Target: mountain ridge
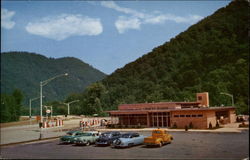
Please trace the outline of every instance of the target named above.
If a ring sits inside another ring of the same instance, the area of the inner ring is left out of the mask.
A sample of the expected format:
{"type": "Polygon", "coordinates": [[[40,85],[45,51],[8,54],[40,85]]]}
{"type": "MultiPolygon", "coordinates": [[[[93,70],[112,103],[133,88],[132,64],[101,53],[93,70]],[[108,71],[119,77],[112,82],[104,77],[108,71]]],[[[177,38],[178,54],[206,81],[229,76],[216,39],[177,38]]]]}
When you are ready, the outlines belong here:
{"type": "Polygon", "coordinates": [[[216,11],[211,15],[206,17],[163,44],[155,48],[150,52],[142,56],[136,60],[127,64],[122,68],[118,69],[99,83],[104,85],[108,93],[103,98],[102,104],[106,110],[116,109],[119,104],[128,103],[158,102],[161,101],[195,101],[195,93],[209,91],[211,106],[231,105],[231,99],[225,95],[221,95],[220,92],[232,93],[237,106],[237,112],[243,112],[247,114],[249,86],[248,81],[249,65],[248,24],[249,16],[248,12],[249,8],[249,2],[237,0],[231,2],[226,6],[216,11]]]}
{"type": "Polygon", "coordinates": [[[35,53],[27,52],[2,52],[1,55],[1,93],[10,93],[16,88],[20,89],[24,92],[25,100],[24,102],[27,106],[27,102],[29,98],[33,98],[39,96],[40,91],[39,86],[41,81],[43,81],[60,74],[68,73],[69,76],[56,79],[51,82],[43,87],[44,91],[44,95],[47,95],[46,101],[57,100],[63,100],[67,96],[72,93],[79,93],[83,91],[88,85],[96,81],[100,80],[106,76],[105,74],[79,59],[72,57],[67,57],[57,58],[47,57],[43,55],[35,53]],[[62,90],[63,87],[66,92],[62,90]]]}

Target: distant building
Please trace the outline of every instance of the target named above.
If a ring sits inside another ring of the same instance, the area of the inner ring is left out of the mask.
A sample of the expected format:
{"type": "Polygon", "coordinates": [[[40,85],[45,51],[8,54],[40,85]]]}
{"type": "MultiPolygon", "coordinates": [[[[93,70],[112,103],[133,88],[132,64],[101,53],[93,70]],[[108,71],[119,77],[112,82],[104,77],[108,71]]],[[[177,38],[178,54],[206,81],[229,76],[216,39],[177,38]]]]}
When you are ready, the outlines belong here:
{"type": "Polygon", "coordinates": [[[209,102],[208,91],[203,93],[197,93],[196,96],[197,99],[196,102],[164,102],[152,103],[130,104],[123,104],[118,106],[118,110],[107,111],[111,117],[119,117],[119,125],[129,125],[127,126],[139,125],[147,127],[172,127],[176,126],[178,128],[185,128],[186,124],[188,126],[192,123],[193,128],[202,129],[210,128],[209,127],[210,122],[213,128],[215,127],[217,122],[225,124],[226,123],[232,123],[236,121],[235,107],[231,106],[232,107],[209,107],[209,102]]]}

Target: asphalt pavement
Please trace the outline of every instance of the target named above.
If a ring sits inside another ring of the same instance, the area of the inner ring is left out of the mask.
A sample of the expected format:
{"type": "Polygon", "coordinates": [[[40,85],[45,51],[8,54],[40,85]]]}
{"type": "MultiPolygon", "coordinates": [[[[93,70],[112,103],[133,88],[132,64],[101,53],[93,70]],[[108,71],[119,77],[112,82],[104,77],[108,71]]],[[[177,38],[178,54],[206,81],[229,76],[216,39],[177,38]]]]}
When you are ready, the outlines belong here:
{"type": "MultiPolygon", "coordinates": [[[[224,159],[241,160],[249,157],[249,130],[245,130],[240,133],[206,132],[174,132],[170,131],[174,138],[171,144],[168,144],[161,147],[147,147],[144,145],[135,146],[130,148],[119,149],[113,148],[109,146],[105,147],[85,146],[63,145],[59,145],[59,139],[41,142],[36,142],[25,144],[6,146],[1,147],[1,157],[8,159],[205,159],[203,160],[212,159],[224,159]]],[[[147,136],[151,135],[151,131],[141,131],[140,134],[147,136]]]]}
{"type": "MultiPolygon", "coordinates": [[[[39,127],[38,124],[25,125],[21,126],[16,126],[0,128],[1,130],[1,134],[0,145],[1,145],[20,142],[34,140],[38,140],[40,137],[40,133],[42,133],[42,138],[47,138],[58,137],[64,135],[67,130],[70,130],[75,128],[79,128],[79,124],[80,120],[78,119],[74,119],[70,120],[64,121],[64,126],[62,127],[58,127],[42,129],[42,131],[39,127]]],[[[239,123],[232,123],[234,124],[229,124],[224,126],[224,128],[215,129],[211,130],[189,129],[188,132],[209,132],[226,133],[224,132],[233,133],[239,133],[243,131],[241,130],[246,130],[246,128],[238,128],[239,123]]],[[[140,129],[96,129],[101,132],[110,131],[116,130],[114,131],[122,131],[124,132],[129,131],[133,131],[137,132],[142,131],[151,131],[156,128],[144,128],[140,129]]],[[[172,132],[185,132],[185,130],[183,129],[166,129],[172,132]]]]}

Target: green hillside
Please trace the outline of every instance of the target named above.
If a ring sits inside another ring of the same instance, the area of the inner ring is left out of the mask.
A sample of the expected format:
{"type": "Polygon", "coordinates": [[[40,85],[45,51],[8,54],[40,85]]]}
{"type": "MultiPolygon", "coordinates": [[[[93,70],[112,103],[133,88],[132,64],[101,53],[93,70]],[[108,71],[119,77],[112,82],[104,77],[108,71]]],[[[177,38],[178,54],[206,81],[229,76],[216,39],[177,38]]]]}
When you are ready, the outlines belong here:
{"type": "Polygon", "coordinates": [[[43,87],[43,95],[45,96],[44,101],[63,100],[67,96],[72,93],[79,93],[83,91],[85,87],[94,82],[103,79],[105,76],[105,74],[95,69],[94,68],[78,59],[70,57],[56,59],[52,58],[48,58],[39,54],[23,52],[10,52],[6,53],[1,53],[1,93],[11,94],[15,88],[20,89],[24,94],[24,99],[23,103],[27,105],[30,98],[34,98],[40,96],[40,81],[43,81],[60,74],[67,73],[70,75],[53,80],[49,83],[43,87]]]}
{"type": "Polygon", "coordinates": [[[248,39],[249,3],[246,1],[233,1],[227,6],[218,10],[212,15],[207,17],[162,45],[153,49],[151,52],[117,70],[112,74],[108,76],[100,82],[89,87],[84,94],[84,100],[82,107],[98,105],[96,106],[102,106],[104,110],[117,109],[118,104],[127,103],[154,102],[165,101],[195,101],[195,93],[200,92],[209,92],[210,102],[210,106],[231,105],[231,98],[220,94],[220,92],[226,92],[234,95],[234,99],[237,107],[237,111],[241,113],[247,113],[248,109],[249,83],[248,79],[249,71],[249,43],[248,39]],[[94,100],[93,95],[97,97],[94,100]]]}

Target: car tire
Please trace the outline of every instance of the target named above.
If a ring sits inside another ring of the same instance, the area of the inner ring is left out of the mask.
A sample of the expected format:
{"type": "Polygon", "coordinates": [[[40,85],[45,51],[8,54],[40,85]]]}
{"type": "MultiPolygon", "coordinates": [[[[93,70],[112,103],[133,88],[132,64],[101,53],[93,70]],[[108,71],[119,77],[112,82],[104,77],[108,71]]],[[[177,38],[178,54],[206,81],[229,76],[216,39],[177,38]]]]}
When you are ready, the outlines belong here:
{"type": "Polygon", "coordinates": [[[86,146],[89,146],[90,144],[89,140],[88,142],[87,140],[86,146]]]}
{"type": "Polygon", "coordinates": [[[162,147],[163,143],[164,142],[160,142],[159,147],[162,147]]]}

